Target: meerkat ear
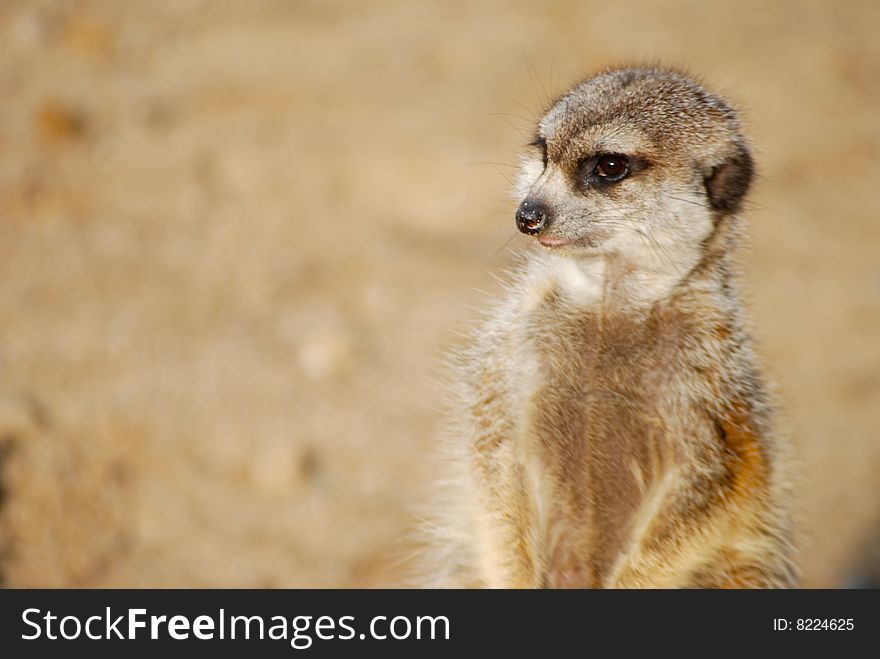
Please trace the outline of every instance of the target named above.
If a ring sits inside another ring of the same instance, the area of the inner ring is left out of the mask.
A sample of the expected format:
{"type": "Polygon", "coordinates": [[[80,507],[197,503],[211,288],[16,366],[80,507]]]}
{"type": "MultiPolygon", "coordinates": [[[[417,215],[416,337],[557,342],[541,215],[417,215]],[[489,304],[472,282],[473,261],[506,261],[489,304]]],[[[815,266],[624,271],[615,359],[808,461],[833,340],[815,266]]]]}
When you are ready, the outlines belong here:
{"type": "Polygon", "coordinates": [[[713,168],[704,180],[710,203],[714,209],[723,213],[735,212],[740,208],[741,202],[749,188],[753,175],[754,170],[753,161],[748,149],[743,143],[735,142],[731,153],[720,163],[713,168]]]}

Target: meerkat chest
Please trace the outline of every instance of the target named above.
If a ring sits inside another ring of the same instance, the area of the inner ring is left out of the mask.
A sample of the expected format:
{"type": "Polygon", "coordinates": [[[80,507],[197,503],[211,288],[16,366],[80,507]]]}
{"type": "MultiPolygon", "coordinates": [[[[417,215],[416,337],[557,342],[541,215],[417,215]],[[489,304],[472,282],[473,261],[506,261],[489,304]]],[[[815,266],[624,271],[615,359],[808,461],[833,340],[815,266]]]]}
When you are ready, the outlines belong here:
{"type": "Polygon", "coordinates": [[[551,407],[562,416],[561,421],[571,420],[568,415],[580,409],[595,413],[608,406],[619,412],[657,406],[669,392],[665,387],[677,368],[681,339],[680,333],[668,326],[663,319],[649,314],[637,315],[601,316],[597,313],[580,313],[548,304],[549,308],[538,311],[526,322],[519,353],[527,356],[520,360],[529,376],[527,380],[533,407],[551,407]]]}
{"type": "Polygon", "coordinates": [[[547,313],[531,320],[524,341],[523,376],[520,380],[524,413],[519,420],[517,441],[527,488],[533,501],[538,535],[543,538],[546,559],[557,566],[571,565],[571,571],[557,570],[557,576],[571,585],[590,585],[608,566],[604,563],[625,541],[628,525],[645,492],[669,457],[678,394],[674,391],[675,341],[656,321],[649,318],[600,318],[589,314],[574,314],[547,313]],[[590,565],[590,576],[584,574],[585,565],[590,565]],[[581,560],[588,555],[592,562],[581,560]]]}
{"type": "Polygon", "coordinates": [[[649,459],[648,454],[670,429],[670,415],[681,398],[675,387],[676,364],[674,344],[654,322],[643,319],[585,317],[560,319],[531,325],[533,333],[525,343],[532,347],[530,359],[526,359],[528,376],[521,380],[527,389],[523,393],[529,415],[522,419],[524,441],[533,446],[545,468],[552,471],[554,477],[571,481],[574,491],[588,491],[585,485],[602,475],[602,486],[622,494],[631,479],[634,461],[640,465],[649,459]]]}

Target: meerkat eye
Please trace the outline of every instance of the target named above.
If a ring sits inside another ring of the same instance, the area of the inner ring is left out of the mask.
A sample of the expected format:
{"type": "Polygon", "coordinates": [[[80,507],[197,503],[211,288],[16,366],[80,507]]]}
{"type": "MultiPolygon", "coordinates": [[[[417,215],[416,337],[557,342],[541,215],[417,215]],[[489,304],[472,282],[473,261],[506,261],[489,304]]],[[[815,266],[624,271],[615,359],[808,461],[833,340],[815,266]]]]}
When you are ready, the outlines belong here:
{"type": "Polygon", "coordinates": [[[625,156],[609,154],[601,156],[598,159],[593,170],[594,174],[601,179],[612,182],[621,180],[628,174],[629,170],[627,160],[625,156]]]}

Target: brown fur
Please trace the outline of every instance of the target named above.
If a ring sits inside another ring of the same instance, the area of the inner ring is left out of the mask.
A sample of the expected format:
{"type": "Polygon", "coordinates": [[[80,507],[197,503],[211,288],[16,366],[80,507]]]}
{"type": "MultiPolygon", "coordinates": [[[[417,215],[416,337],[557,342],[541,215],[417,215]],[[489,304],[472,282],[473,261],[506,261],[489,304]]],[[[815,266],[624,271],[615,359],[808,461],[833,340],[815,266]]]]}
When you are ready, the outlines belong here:
{"type": "Polygon", "coordinates": [[[740,235],[737,211],[751,179],[751,160],[734,111],[683,75],[654,68],[607,72],[580,85],[560,99],[538,126],[547,142],[547,163],[522,192],[553,207],[556,224],[547,229],[574,242],[551,256],[535,254],[516,277],[507,300],[494,310],[460,363],[460,415],[451,433],[453,457],[448,487],[455,489],[456,504],[436,513],[432,584],[505,587],[780,587],[794,584],[783,443],[772,427],[772,410],[750,341],[736,289],[731,256],[740,235]],[[584,161],[623,133],[650,167],[607,191],[577,188],[584,161]],[[601,282],[598,293],[590,293],[593,280],[601,282]],[[602,226],[604,217],[623,218],[602,226]]]}

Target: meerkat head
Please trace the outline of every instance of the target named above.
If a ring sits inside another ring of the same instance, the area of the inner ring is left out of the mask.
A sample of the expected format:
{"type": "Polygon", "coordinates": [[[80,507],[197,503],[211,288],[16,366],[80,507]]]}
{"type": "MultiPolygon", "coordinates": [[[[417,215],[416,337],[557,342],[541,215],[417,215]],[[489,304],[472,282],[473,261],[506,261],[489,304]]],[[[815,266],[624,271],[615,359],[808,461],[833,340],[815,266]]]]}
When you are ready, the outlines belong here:
{"type": "Polygon", "coordinates": [[[638,259],[650,256],[692,261],[717,222],[738,210],[752,178],[753,165],[735,110],[688,77],[669,70],[649,68],[611,70],[582,82],[560,97],[539,122],[536,135],[523,162],[522,173],[516,191],[521,203],[515,215],[519,231],[534,236],[546,248],[568,254],[616,255],[638,259]]]}

